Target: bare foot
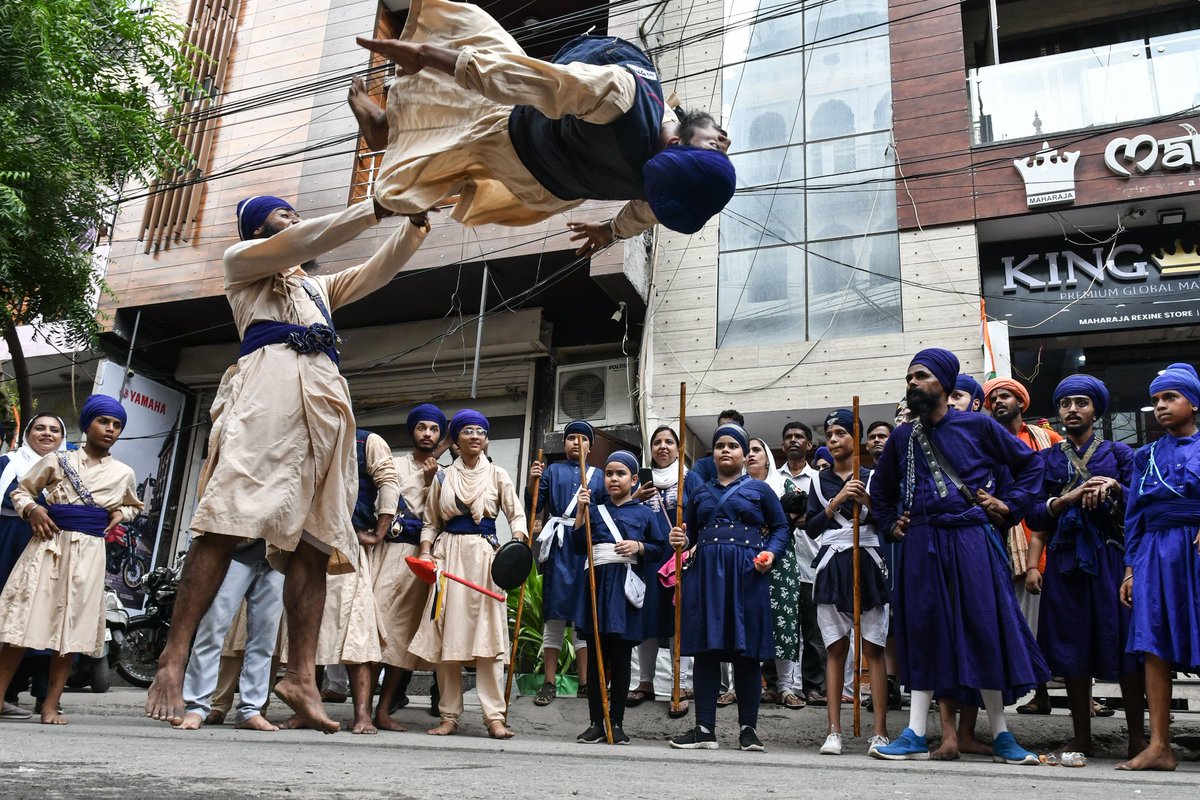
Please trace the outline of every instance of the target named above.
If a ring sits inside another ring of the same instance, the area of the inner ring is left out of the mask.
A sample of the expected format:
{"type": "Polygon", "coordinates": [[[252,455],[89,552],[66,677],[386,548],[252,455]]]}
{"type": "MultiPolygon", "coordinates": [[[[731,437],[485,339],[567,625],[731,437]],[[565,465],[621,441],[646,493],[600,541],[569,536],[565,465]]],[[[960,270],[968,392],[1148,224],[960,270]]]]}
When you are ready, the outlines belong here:
{"type": "Polygon", "coordinates": [[[56,709],[49,710],[45,710],[41,713],[40,720],[42,724],[53,725],[68,725],[68,718],[62,714],[56,709]]]}
{"type": "Polygon", "coordinates": [[[964,736],[960,735],[958,738],[958,748],[961,753],[989,756],[993,754],[993,749],[991,744],[983,742],[973,736],[964,736]]]}
{"type": "Polygon", "coordinates": [[[360,719],[357,714],[351,730],[351,734],[372,735],[378,734],[378,730],[373,723],[369,716],[365,716],[360,719]]]}
{"type": "Polygon", "coordinates": [[[184,716],[182,720],[178,725],[172,727],[177,730],[197,730],[202,726],[204,719],[196,712],[187,712],[184,716]]]}
{"type": "Polygon", "coordinates": [[[488,734],[491,738],[500,740],[511,739],[517,734],[509,729],[501,721],[495,721],[488,726],[488,734]]]}
{"type": "Polygon", "coordinates": [[[332,719],[326,714],[318,692],[313,684],[305,685],[288,674],[275,685],[275,694],[289,706],[307,727],[329,734],[336,733],[340,728],[340,724],[332,719]]]}
{"type": "Polygon", "coordinates": [[[1132,759],[1144,751],[1148,745],[1144,738],[1131,738],[1127,748],[1127,758],[1132,759]]]}
{"type": "Polygon", "coordinates": [[[387,147],[388,133],[388,125],[385,112],[369,95],[365,83],[361,77],[355,77],[352,81],[347,100],[353,113],[360,125],[366,144],[373,150],[382,150],[387,147]]]}
{"type": "Polygon", "coordinates": [[[309,726],[297,715],[293,715],[286,720],[281,724],[280,728],[284,730],[288,730],[307,729],[309,726]]]}
{"type": "Polygon", "coordinates": [[[222,725],[226,718],[226,713],[218,710],[211,710],[204,721],[204,725],[222,725]]]}
{"type": "Polygon", "coordinates": [[[257,714],[237,724],[234,727],[241,730],[251,730],[271,732],[280,730],[280,728],[272,723],[260,714],[257,714]]]}
{"type": "Polygon", "coordinates": [[[1079,752],[1091,759],[1094,755],[1094,747],[1093,743],[1090,739],[1082,741],[1074,738],[1051,752],[1060,755],[1066,752],[1079,752]]]}
{"type": "Polygon", "coordinates": [[[386,710],[381,707],[376,712],[374,719],[375,726],[379,729],[395,732],[405,732],[409,729],[401,724],[394,721],[391,716],[386,713],[386,710]]]}
{"type": "Polygon", "coordinates": [[[940,761],[949,761],[958,760],[960,756],[957,740],[948,740],[944,738],[940,746],[935,750],[930,753],[930,759],[940,761]]]}
{"type": "Polygon", "coordinates": [[[1164,771],[1174,771],[1178,765],[1177,759],[1169,747],[1164,748],[1160,747],[1148,747],[1135,757],[1126,762],[1117,765],[1116,769],[1124,771],[1139,771],[1143,770],[1164,771]]]}
{"type": "Polygon", "coordinates": [[[145,707],[145,716],[160,721],[166,721],[176,727],[182,723],[186,706],[182,696],[183,671],[169,666],[160,666],[153,682],[148,691],[145,707]]]}
{"type": "Polygon", "coordinates": [[[452,720],[442,720],[439,725],[427,731],[427,735],[440,736],[447,736],[457,734],[457,723],[452,720]]]}

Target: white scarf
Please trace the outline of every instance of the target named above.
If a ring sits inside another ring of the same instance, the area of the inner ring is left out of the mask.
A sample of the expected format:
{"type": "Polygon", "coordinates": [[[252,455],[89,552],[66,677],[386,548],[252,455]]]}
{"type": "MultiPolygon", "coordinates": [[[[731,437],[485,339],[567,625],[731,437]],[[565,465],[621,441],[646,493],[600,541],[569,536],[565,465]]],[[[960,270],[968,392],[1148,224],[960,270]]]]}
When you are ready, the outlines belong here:
{"type": "Polygon", "coordinates": [[[764,441],[760,439],[753,439],[750,441],[758,441],[762,446],[766,454],[767,460],[767,475],[764,481],[773,490],[777,497],[781,498],[785,492],[786,488],[783,476],[779,472],[774,461],[773,454],[770,449],[764,441]]]}
{"type": "Polygon", "coordinates": [[[30,445],[25,443],[15,450],[5,454],[9,460],[0,477],[0,492],[7,493],[13,482],[21,480],[25,475],[42,457],[36,453],[30,445]]]}
{"type": "MultiPolygon", "coordinates": [[[[652,467],[653,475],[653,483],[656,488],[660,490],[667,489],[675,486],[678,480],[678,458],[664,468],[652,467]]],[[[685,477],[689,470],[685,465],[684,470],[685,477]]]]}
{"type": "Polygon", "coordinates": [[[453,498],[469,509],[471,517],[477,525],[487,513],[490,499],[499,497],[495,487],[493,464],[482,454],[475,468],[468,468],[460,457],[446,470],[442,497],[446,497],[447,491],[453,498]]]}

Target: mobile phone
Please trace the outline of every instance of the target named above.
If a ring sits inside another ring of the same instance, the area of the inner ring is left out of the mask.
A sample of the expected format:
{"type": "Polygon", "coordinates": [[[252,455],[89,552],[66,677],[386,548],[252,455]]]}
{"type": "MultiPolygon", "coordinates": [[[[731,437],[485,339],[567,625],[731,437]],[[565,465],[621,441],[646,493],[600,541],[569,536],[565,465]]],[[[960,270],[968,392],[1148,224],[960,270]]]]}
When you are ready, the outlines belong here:
{"type": "Polygon", "coordinates": [[[642,485],[652,485],[653,481],[653,470],[650,468],[644,468],[639,470],[638,474],[639,484],[642,485]]]}

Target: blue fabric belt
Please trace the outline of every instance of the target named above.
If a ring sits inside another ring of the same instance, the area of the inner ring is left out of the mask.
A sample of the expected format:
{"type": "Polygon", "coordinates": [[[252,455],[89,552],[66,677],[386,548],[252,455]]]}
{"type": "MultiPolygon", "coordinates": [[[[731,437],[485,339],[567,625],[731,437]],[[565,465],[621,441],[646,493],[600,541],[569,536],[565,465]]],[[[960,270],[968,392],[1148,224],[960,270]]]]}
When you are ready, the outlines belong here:
{"type": "Polygon", "coordinates": [[[47,509],[52,520],[60,530],[80,532],[92,536],[103,537],[109,522],[109,513],[105,509],[95,506],[86,506],[71,504],[49,504],[47,509]]]}
{"type": "Polygon", "coordinates": [[[495,518],[482,518],[477,524],[470,515],[459,515],[447,521],[445,527],[445,532],[460,535],[480,535],[494,547],[498,547],[495,518]]]}
{"type": "Polygon", "coordinates": [[[1155,501],[1154,505],[1146,510],[1144,514],[1144,530],[1160,530],[1183,526],[1195,526],[1200,525],[1200,501],[1187,499],[1173,499],[1167,500],[1155,501]]]}
{"type": "Polygon", "coordinates": [[[297,352],[305,354],[319,352],[323,352],[336,364],[340,364],[340,358],[335,346],[337,342],[337,332],[328,325],[320,323],[304,326],[274,321],[259,321],[250,325],[243,336],[239,356],[243,357],[271,344],[285,344],[297,352]]]}
{"type": "Polygon", "coordinates": [[[390,532],[385,538],[390,542],[394,542],[418,545],[423,524],[420,519],[410,518],[404,518],[400,520],[399,531],[394,533],[390,532]]]}
{"type": "Polygon", "coordinates": [[[763,546],[762,528],[738,522],[734,523],[723,521],[718,521],[709,524],[700,531],[697,542],[698,546],[725,544],[739,545],[758,549],[763,546]]]}

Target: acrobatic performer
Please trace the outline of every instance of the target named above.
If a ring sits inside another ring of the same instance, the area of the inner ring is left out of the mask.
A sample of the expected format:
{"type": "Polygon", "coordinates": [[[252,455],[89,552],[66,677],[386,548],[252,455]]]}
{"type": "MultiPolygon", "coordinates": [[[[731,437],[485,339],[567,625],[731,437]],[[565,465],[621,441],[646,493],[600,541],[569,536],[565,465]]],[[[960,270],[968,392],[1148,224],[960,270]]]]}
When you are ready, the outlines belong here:
{"type": "Polygon", "coordinates": [[[551,62],[529,57],[497,21],[475,5],[441,0],[414,0],[400,39],[358,39],[359,44],[397,63],[400,74],[390,88],[385,111],[367,96],[360,81],[351,86],[350,101],[370,147],[386,150],[375,187],[380,204],[401,214],[422,213],[455,194],[460,195],[452,217],[468,226],[491,224],[518,226],[538,223],[590,200],[631,200],[609,223],[571,223],[582,256],[618,238],[630,238],[659,222],[678,233],[693,234],[726,205],[734,192],[735,172],[726,155],[730,140],[709,114],[676,115],[665,98],[654,65],[640,49],[620,38],[580,36],[565,45],[551,62]]]}
{"type": "Polygon", "coordinates": [[[224,255],[225,290],[242,340],[240,359],[224,374],[212,407],[208,455],[200,479],[200,499],[190,527],[196,532],[186,563],[168,637],[146,705],[146,716],[179,724],[184,716],[182,681],[191,640],[226,573],[234,548],[247,539],[265,538],[271,563],[285,573],[284,600],[290,649],[287,673],[275,690],[306,726],[332,734],[340,727],[325,714],[315,682],[314,662],[325,594],[325,574],[352,572],[359,558],[359,544],[351,518],[358,490],[354,421],[347,383],[340,373],[331,310],[360,299],[386,284],[405,264],[428,232],[423,216],[404,221],[365,264],[328,276],[309,277],[299,266],[357,237],[389,212],[370,202],[355,204],[338,213],[303,222],[286,200],[260,195],[240,202],[237,217],[240,239],[224,255]]]}

